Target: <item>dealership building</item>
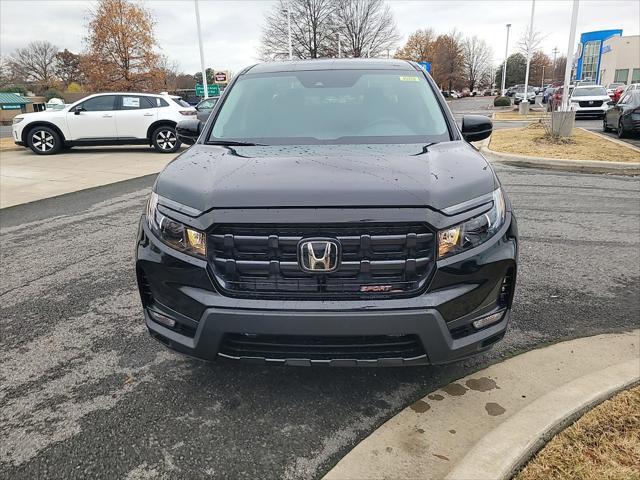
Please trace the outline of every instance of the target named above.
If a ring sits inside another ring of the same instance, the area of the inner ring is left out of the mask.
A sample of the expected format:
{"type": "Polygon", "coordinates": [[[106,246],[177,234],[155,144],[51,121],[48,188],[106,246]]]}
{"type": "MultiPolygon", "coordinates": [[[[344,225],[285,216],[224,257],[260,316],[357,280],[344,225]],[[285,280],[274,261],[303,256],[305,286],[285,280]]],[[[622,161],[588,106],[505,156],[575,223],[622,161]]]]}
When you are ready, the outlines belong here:
{"type": "Polygon", "coordinates": [[[575,75],[576,80],[583,80],[590,79],[600,84],[605,85],[615,82],[630,83],[640,83],[640,36],[623,36],[620,29],[581,33],[577,56],[575,75]]]}

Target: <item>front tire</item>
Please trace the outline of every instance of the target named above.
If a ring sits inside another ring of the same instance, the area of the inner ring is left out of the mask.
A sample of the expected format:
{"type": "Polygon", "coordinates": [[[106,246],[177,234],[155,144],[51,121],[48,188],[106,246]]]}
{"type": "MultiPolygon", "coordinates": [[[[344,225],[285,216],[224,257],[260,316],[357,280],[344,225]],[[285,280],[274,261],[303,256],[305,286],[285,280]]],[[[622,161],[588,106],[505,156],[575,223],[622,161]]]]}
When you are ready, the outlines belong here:
{"type": "Polygon", "coordinates": [[[624,127],[622,123],[622,119],[620,119],[618,123],[617,136],[621,139],[626,137],[626,133],[627,133],[624,129],[624,127]]]}
{"type": "Polygon", "coordinates": [[[178,140],[175,128],[170,126],[161,126],[154,130],[151,136],[151,141],[155,150],[161,153],[174,153],[181,146],[181,142],[178,140]]]}
{"type": "Polygon", "coordinates": [[[607,123],[606,114],[603,118],[603,122],[602,129],[603,132],[609,132],[610,130],[610,128],[607,123]]]}
{"type": "Polygon", "coordinates": [[[62,147],[62,140],[59,134],[51,128],[44,126],[38,126],[30,130],[27,135],[27,143],[30,149],[35,153],[39,155],[52,155],[58,153],[62,147]]]}

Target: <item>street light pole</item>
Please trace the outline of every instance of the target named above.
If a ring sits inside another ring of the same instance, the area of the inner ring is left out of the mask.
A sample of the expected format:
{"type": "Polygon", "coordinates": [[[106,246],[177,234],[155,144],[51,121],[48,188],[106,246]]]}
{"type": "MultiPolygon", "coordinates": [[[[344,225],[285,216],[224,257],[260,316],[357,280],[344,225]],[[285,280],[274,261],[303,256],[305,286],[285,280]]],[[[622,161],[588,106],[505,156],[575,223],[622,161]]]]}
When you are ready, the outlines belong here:
{"type": "Polygon", "coordinates": [[[542,73],[541,84],[541,88],[544,88],[544,74],[545,66],[543,63],[542,68],[542,73]]]}
{"type": "Polygon", "coordinates": [[[562,102],[562,111],[569,111],[569,87],[571,74],[571,70],[573,62],[573,50],[575,45],[575,41],[579,4],[579,0],[573,0],[572,15],[567,53],[564,80],[562,102]]]}
{"type": "Polygon", "coordinates": [[[529,30],[527,49],[527,57],[525,78],[524,87],[524,94],[523,103],[528,109],[528,100],[527,95],[528,91],[530,66],[532,41],[533,41],[533,29],[535,6],[535,0],[532,0],[531,13],[530,21],[529,30]]]}
{"type": "Polygon", "coordinates": [[[559,51],[557,47],[554,47],[553,51],[552,49],[553,57],[553,69],[552,82],[555,82],[556,74],[556,60],[557,54],[559,51]]]}
{"type": "Polygon", "coordinates": [[[501,93],[504,97],[506,90],[505,88],[506,74],[507,63],[508,53],[509,33],[511,25],[512,24],[506,24],[507,30],[506,42],[505,51],[505,56],[503,65],[502,80],[502,91],[501,93]]]}
{"type": "Polygon", "coordinates": [[[202,77],[202,82],[204,90],[204,99],[208,98],[208,89],[204,57],[202,38],[200,18],[199,11],[198,0],[194,0],[197,28],[198,37],[199,45],[200,58],[202,77]]]}
{"type": "Polygon", "coordinates": [[[290,3],[287,3],[287,11],[288,33],[288,40],[289,56],[289,60],[292,60],[293,53],[292,52],[292,39],[291,24],[290,3]]]}

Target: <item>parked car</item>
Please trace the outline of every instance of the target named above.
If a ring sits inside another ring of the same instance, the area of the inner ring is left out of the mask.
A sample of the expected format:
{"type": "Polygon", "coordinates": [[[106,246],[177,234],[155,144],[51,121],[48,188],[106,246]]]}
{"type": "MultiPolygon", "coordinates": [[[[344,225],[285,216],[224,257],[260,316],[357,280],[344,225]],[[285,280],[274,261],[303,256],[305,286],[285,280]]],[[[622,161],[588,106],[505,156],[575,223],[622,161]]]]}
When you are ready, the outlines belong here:
{"type": "Polygon", "coordinates": [[[150,144],[160,153],[173,153],[181,146],[174,129],[178,121],[196,115],[196,110],[177,96],[141,93],[104,93],[92,95],[56,111],[48,111],[16,115],[13,120],[12,134],[16,144],[30,148],[34,152],[41,155],[51,155],[59,152],[62,148],[76,146],[150,144]]]}
{"type": "Polygon", "coordinates": [[[508,88],[505,95],[511,97],[515,95],[516,91],[519,89],[524,89],[524,84],[518,84],[508,88]]]}
{"type": "Polygon", "coordinates": [[[136,272],[146,324],[152,336],[173,349],[203,359],[227,358],[284,365],[408,365],[454,361],[485,350],[504,336],[509,319],[517,270],[518,235],[511,205],[489,162],[469,142],[488,138],[493,127],[487,116],[463,116],[460,130],[429,74],[410,62],[362,59],[333,63],[313,60],[259,64],[242,71],[230,84],[215,121],[186,120],[176,127],[181,139],[193,145],[160,172],[140,223],[136,253],[136,272]]]}
{"type": "Polygon", "coordinates": [[[196,105],[197,114],[197,118],[204,123],[208,118],[210,114],[217,102],[219,98],[218,96],[214,96],[203,100],[196,105]]]}
{"type": "Polygon", "coordinates": [[[602,118],[607,110],[610,99],[604,87],[600,85],[578,85],[573,90],[570,97],[570,107],[576,111],[576,117],[581,116],[596,116],[602,118]]]}
{"type": "Polygon", "coordinates": [[[611,97],[613,97],[614,93],[617,88],[621,86],[624,88],[625,84],[620,82],[615,82],[617,83],[611,83],[606,86],[607,94],[611,97]]]}
{"type": "Polygon", "coordinates": [[[635,83],[627,85],[624,88],[623,93],[625,93],[636,90],[640,90],[640,83],[635,83]]]}
{"type": "Polygon", "coordinates": [[[636,135],[640,134],[640,89],[633,89],[623,95],[617,103],[609,102],[610,104],[603,118],[603,131],[607,132],[612,129],[616,130],[619,138],[627,137],[631,132],[636,135]]]}
{"type": "MultiPolygon", "coordinates": [[[[524,86],[520,88],[516,89],[514,96],[514,104],[519,105],[525,99],[525,95],[524,86]]],[[[526,96],[526,100],[531,104],[535,104],[536,94],[533,86],[528,86],[526,96]]]]}

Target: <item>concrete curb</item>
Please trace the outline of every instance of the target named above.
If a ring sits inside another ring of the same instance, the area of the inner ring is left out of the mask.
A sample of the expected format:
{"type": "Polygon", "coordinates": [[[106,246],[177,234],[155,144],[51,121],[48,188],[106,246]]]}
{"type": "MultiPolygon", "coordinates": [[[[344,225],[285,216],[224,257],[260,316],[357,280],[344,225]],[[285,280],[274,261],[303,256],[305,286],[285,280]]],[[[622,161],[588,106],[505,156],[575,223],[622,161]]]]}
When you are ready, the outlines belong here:
{"type": "Polygon", "coordinates": [[[517,469],[552,434],[586,408],[603,400],[614,392],[640,379],[640,329],[627,332],[601,335],[566,341],[526,352],[467,375],[421,398],[388,420],[357,445],[325,475],[324,480],[382,480],[415,478],[434,479],[473,479],[498,478],[479,470],[494,467],[505,473],[517,469]],[[510,453],[499,460],[493,456],[489,448],[495,446],[498,456],[506,449],[510,453]],[[517,428],[500,427],[512,419],[517,428]],[[575,401],[557,392],[571,392],[575,401]]]}
{"type": "Polygon", "coordinates": [[[480,478],[487,480],[508,480],[551,438],[588,410],[617,393],[640,382],[640,367],[635,359],[584,376],[536,400],[521,410],[482,438],[454,469],[446,476],[446,480],[474,480],[480,478]]]}
{"type": "Polygon", "coordinates": [[[631,162],[625,163],[617,162],[559,159],[512,154],[495,151],[489,148],[488,142],[480,146],[480,151],[492,156],[496,162],[515,166],[556,170],[585,173],[597,173],[627,175],[640,175],[640,162],[631,162]]]}

